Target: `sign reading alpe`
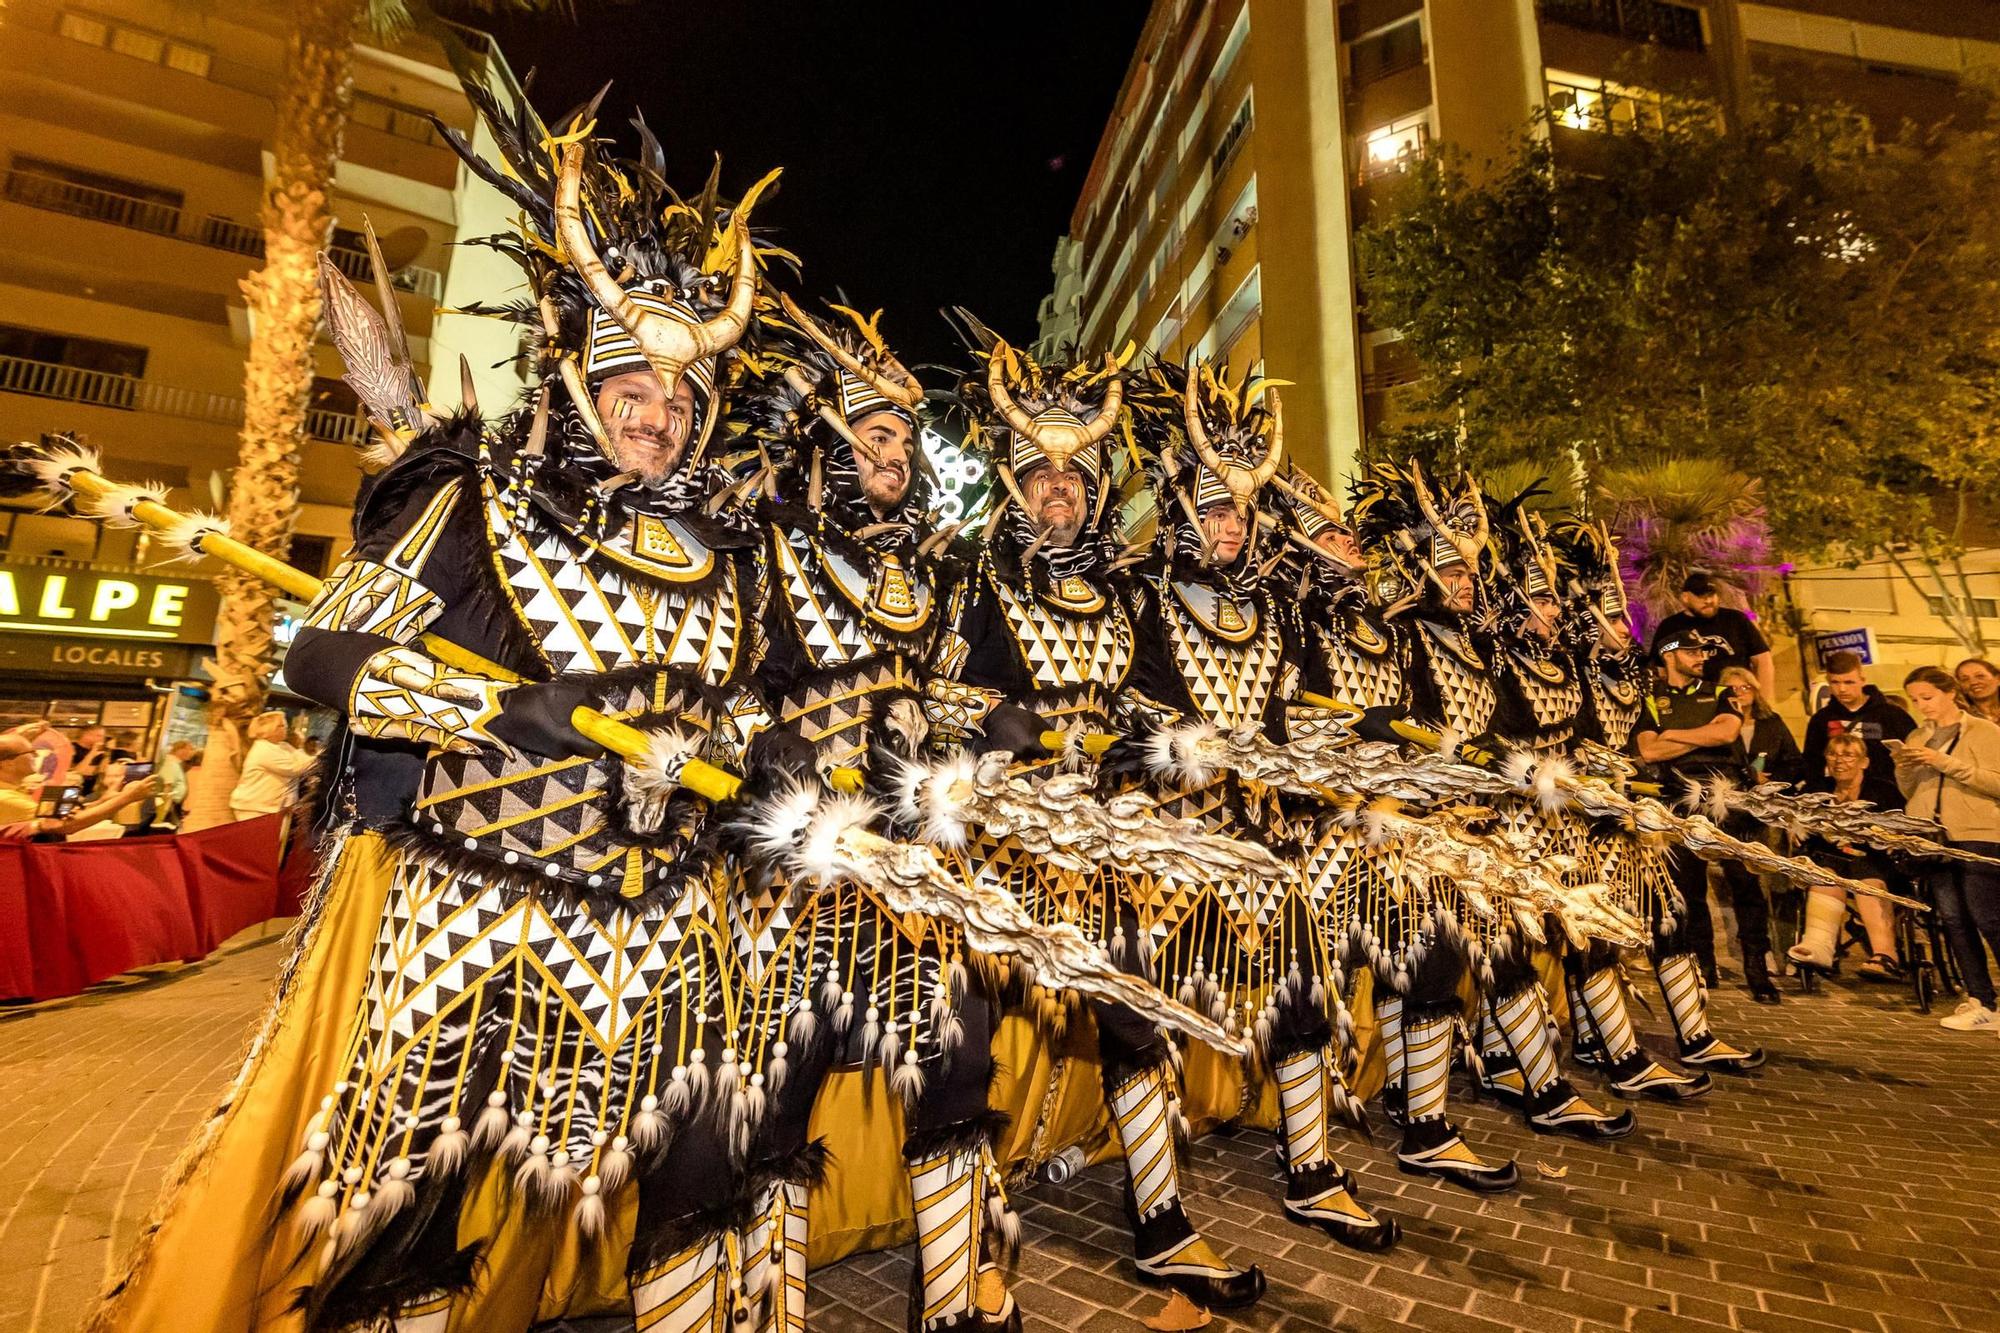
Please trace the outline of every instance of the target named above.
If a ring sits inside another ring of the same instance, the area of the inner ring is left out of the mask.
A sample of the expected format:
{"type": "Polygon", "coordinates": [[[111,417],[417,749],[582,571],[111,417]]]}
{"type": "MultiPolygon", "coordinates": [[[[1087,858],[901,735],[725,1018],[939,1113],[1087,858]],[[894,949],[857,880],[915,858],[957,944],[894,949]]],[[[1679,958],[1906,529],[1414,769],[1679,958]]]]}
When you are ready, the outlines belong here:
{"type": "Polygon", "coordinates": [[[211,643],[218,600],[214,587],[204,580],[167,578],[135,573],[100,573],[86,569],[0,564],[0,632],[204,644],[211,643]]]}

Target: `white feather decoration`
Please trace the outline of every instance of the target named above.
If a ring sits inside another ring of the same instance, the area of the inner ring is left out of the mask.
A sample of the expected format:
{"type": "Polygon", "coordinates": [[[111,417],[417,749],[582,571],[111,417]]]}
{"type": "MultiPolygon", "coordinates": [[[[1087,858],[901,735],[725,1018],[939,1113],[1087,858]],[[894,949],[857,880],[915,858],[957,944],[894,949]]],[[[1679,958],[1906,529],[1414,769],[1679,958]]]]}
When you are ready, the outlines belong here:
{"type": "Polygon", "coordinates": [[[65,440],[21,458],[19,465],[35,478],[40,488],[56,496],[67,496],[70,492],[70,475],[79,470],[101,473],[102,466],[101,455],[96,449],[72,440],[65,440]]]}

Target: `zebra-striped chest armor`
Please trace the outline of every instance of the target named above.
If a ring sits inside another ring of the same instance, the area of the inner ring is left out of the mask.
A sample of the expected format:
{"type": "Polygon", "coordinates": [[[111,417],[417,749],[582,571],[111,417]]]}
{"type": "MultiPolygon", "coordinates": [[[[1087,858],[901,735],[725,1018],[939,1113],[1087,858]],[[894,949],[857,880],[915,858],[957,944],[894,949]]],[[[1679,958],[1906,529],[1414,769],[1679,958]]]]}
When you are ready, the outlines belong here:
{"type": "Polygon", "coordinates": [[[1161,608],[1175,664],[1202,716],[1224,729],[1261,724],[1285,663],[1279,627],[1254,599],[1232,597],[1205,584],[1169,580],[1162,591],[1161,608]]]}
{"type": "Polygon", "coordinates": [[[1133,635],[1127,610],[1116,597],[1083,579],[1062,579],[1045,592],[1014,587],[989,574],[989,579],[1018,658],[1031,684],[1032,697],[1022,701],[1059,727],[1078,722],[1096,726],[1107,718],[1110,702],[1122,686],[1131,668],[1133,635]]]}
{"type": "Polygon", "coordinates": [[[1466,633],[1460,628],[1428,620],[1417,621],[1416,649],[1423,653],[1434,682],[1444,717],[1424,721],[1440,723],[1462,736],[1476,736],[1488,731],[1498,703],[1490,666],[1466,633]]]}
{"type": "Polygon", "coordinates": [[[778,703],[780,720],[817,746],[822,763],[849,766],[866,755],[869,727],[882,695],[922,689],[921,667],[935,632],[938,613],[936,591],[926,574],[897,555],[864,548],[840,550],[809,532],[780,527],[773,529],[771,597],[783,599],[780,608],[803,663],[799,680],[778,703]]]}
{"type": "MultiPolygon", "coordinates": [[[[730,683],[747,648],[733,555],[713,549],[672,519],[630,514],[620,528],[598,539],[569,530],[532,504],[513,505],[488,481],[482,487],[490,544],[505,596],[551,673],[618,673],[597,697],[600,708],[614,717],[674,716],[704,729],[728,726],[730,720],[701,697],[701,690],[730,683]]],[[[496,862],[515,874],[555,879],[586,889],[620,890],[628,898],[679,882],[673,833],[642,847],[614,814],[624,763],[614,756],[554,761],[491,747],[472,752],[437,751],[427,763],[415,812],[420,827],[459,851],[496,862]]]]}
{"type": "Polygon", "coordinates": [[[1405,693],[1405,675],[1393,632],[1375,620],[1364,607],[1335,605],[1325,610],[1330,623],[1314,623],[1311,628],[1311,639],[1326,669],[1329,697],[1343,704],[1363,708],[1400,705],[1405,693]]]}

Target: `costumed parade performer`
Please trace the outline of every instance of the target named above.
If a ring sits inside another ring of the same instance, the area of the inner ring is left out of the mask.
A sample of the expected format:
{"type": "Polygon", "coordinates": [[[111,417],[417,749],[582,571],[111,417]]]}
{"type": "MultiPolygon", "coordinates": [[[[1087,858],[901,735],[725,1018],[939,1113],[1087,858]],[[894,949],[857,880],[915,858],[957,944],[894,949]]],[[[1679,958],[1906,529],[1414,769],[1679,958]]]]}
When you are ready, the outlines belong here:
{"type": "Polygon", "coordinates": [[[678,203],[659,179],[657,144],[643,163],[613,164],[579,141],[558,146],[522,104],[510,115],[485,105],[505,167],[460,154],[523,209],[523,232],[490,242],[523,265],[533,300],[514,313],[539,331],[543,374],[527,405],[490,425],[471,407],[416,434],[361,505],[354,550],[313,603],[287,664],[292,688],[344,713],[356,735],[425,747],[421,778],[401,828],[333,847],[295,979],[144,1261],[98,1327],[356,1327],[524,1327],[593,1288],[627,1289],[634,1317],[652,1327],[717,1327],[744,1302],[737,1235],[744,1192],[735,1128],[751,1078],[728,1051],[729,962],[709,804],[686,791],[638,790],[629,769],[575,729],[572,711],[589,703],[694,757],[742,766],[755,718],[757,551],[744,519],[712,504],[728,479],[702,461],[732,375],[731,350],[750,328],[758,274],[746,207],[678,203]],[[260,1219],[257,1249],[218,1268],[200,1230],[224,1205],[260,1219]],[[482,675],[449,665],[418,639],[439,634],[502,670],[482,675]],[[360,986],[346,978],[359,919],[374,937],[360,986]],[[268,1172],[270,1134],[296,1137],[282,1180],[268,1172]]]}
{"type": "MultiPolygon", "coordinates": [[[[769,367],[750,401],[777,495],[760,507],[770,584],[764,618],[768,646],[758,677],[783,733],[804,747],[811,768],[861,770],[877,785],[893,778],[876,767],[914,759],[936,739],[952,744],[981,735],[992,700],[949,679],[961,656],[938,551],[949,535],[933,532],[919,438],[924,389],[884,345],[873,323],[847,311],[830,329],[784,297],[793,336],[766,356],[769,367]]],[[[806,1133],[814,1101],[834,1063],[878,1063],[909,1111],[903,1156],[915,1204],[920,1256],[912,1272],[912,1329],[1017,1330],[1021,1322],[996,1261],[1018,1244],[1018,1225],[1007,1206],[992,1148],[1003,1119],[988,1111],[992,1014],[982,968],[970,967],[957,935],[933,920],[902,918],[864,883],[803,889],[778,876],[732,907],[745,967],[745,1021],[737,1045],[785,1063],[789,1073],[773,1089],[753,1171],[770,1182],[759,1205],[799,1234],[783,1251],[792,1310],[782,1328],[804,1328],[805,1194],[816,1172],[806,1133]]]]}
{"type": "MultiPolygon", "coordinates": [[[[961,679],[1034,716],[1034,728],[1100,736],[1128,729],[1126,684],[1132,668],[1134,578],[1126,567],[1108,440],[1120,423],[1124,379],[1116,363],[1042,364],[989,337],[982,351],[988,373],[969,380],[962,393],[970,420],[969,443],[983,444],[1000,485],[983,543],[965,585],[960,631],[966,649],[961,679]]],[[[1199,1236],[1185,1209],[1178,1159],[1181,1113],[1170,1046],[1154,1019],[1130,1006],[1093,1002],[1104,1096],[1125,1164],[1125,1200],[1138,1272],[1148,1281],[1172,1284],[1206,1309],[1236,1308],[1257,1299],[1265,1287],[1260,1269],[1230,1266],[1199,1236]]],[[[1104,945],[1118,967],[1156,982],[1129,877],[1108,866],[1091,875],[1073,874],[1031,855],[1014,839],[977,834],[963,852],[971,872],[1006,884],[1038,919],[1071,921],[1104,945]]],[[[1047,752],[1030,735],[1007,745],[1020,761],[1015,769],[1040,786],[1055,775],[1089,775],[1097,761],[1080,746],[1047,752]]],[[[1051,1000],[1037,1012],[1062,1014],[1062,1000],[1051,1000]]]]}
{"type": "MultiPolygon", "coordinates": [[[[1715,1037],[1709,1025],[1705,987],[1689,984],[1690,969],[1658,946],[1678,939],[1682,905],[1667,868],[1665,840],[1599,821],[1593,841],[1598,871],[1624,909],[1649,924],[1653,931],[1652,964],[1676,1035],[1681,1062],[1695,1067],[1693,1075],[1675,1075],[1651,1057],[1638,1041],[1619,974],[1617,952],[1600,942],[1564,956],[1577,1062],[1602,1066],[1614,1089],[1673,1101],[1701,1094],[1709,1088],[1707,1069],[1741,1073],[1762,1063],[1764,1054],[1756,1048],[1739,1049],[1715,1037]]],[[[1652,685],[1642,650],[1632,630],[1617,546],[1605,525],[1573,522],[1556,526],[1551,534],[1566,572],[1564,635],[1585,686],[1584,707],[1576,726],[1580,743],[1627,755],[1652,685]]]]}
{"type": "MultiPolygon", "coordinates": [[[[1585,683],[1559,637],[1561,573],[1536,517],[1523,509],[1534,490],[1491,508],[1488,521],[1495,557],[1486,585],[1491,633],[1474,637],[1480,651],[1492,665],[1496,700],[1486,739],[1522,754],[1560,758],[1572,747],[1585,696],[1585,683]]],[[[1553,1018],[1532,945],[1510,921],[1492,952],[1493,974],[1484,991],[1478,1025],[1480,1079],[1489,1092],[1521,1109],[1531,1128],[1589,1139],[1612,1139],[1628,1135],[1637,1124],[1631,1111],[1607,1112],[1581,1096],[1561,1071],[1553,1018]]],[[[1571,886],[1593,881],[1597,871],[1587,824],[1578,814],[1528,798],[1506,803],[1499,815],[1522,844],[1535,846],[1545,863],[1571,886]]],[[[1551,937],[1552,947],[1562,949],[1560,934],[1551,937]]]]}
{"type": "MultiPolygon", "coordinates": [[[[1162,734],[1142,743],[1166,808],[1236,837],[1289,846],[1288,823],[1273,791],[1192,759],[1180,723],[1226,734],[1244,729],[1283,743],[1289,711],[1309,722],[1321,711],[1296,705],[1300,676],[1293,647],[1266,585],[1269,531],[1259,505],[1283,458],[1281,406],[1264,381],[1230,381],[1192,358],[1186,367],[1157,366],[1137,400],[1136,426],[1155,461],[1153,483],[1157,520],[1153,566],[1140,585],[1131,687],[1162,734]]],[[[1336,1018],[1344,1017],[1321,932],[1320,907],[1294,864],[1275,881],[1255,877],[1196,886],[1152,882],[1140,886],[1139,906],[1162,989],[1255,1033],[1260,1062],[1277,1086],[1287,1216],[1358,1248],[1380,1250],[1394,1244],[1399,1226],[1361,1204],[1333,1152],[1331,1107],[1352,1107],[1335,1050],[1336,1018]]]]}
{"type": "MultiPolygon", "coordinates": [[[[1435,500],[1420,473],[1381,465],[1359,480],[1350,512],[1358,541],[1380,560],[1381,598],[1403,606],[1405,694],[1413,718],[1451,739],[1485,734],[1498,704],[1490,662],[1473,638],[1479,595],[1478,568],[1487,542],[1488,520],[1481,494],[1469,481],[1461,492],[1435,500]]],[[[1378,948],[1397,957],[1408,986],[1379,992],[1375,1011],[1389,1072],[1383,1095],[1385,1111],[1404,1128],[1397,1164],[1408,1173],[1431,1175],[1480,1193],[1512,1189],[1520,1177],[1513,1161],[1489,1162],[1470,1149],[1448,1116],[1447,1098],[1454,1036],[1460,1024],[1459,982],[1470,964],[1489,985],[1495,924],[1467,907],[1456,885],[1432,876],[1418,899],[1427,909],[1414,920],[1397,921],[1401,935],[1380,940],[1378,948]]]]}

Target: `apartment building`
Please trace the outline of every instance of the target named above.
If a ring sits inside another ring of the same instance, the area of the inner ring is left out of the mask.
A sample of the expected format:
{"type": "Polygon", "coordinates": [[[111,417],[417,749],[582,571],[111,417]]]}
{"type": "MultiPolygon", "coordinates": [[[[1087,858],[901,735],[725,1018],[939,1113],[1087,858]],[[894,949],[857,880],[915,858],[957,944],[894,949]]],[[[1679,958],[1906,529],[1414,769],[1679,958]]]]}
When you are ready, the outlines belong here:
{"type": "MultiPolygon", "coordinates": [[[[200,7],[167,0],[12,0],[0,8],[0,437],[12,440],[74,430],[104,451],[112,476],[165,482],[179,503],[216,508],[234,461],[249,318],[238,284],[261,260],[258,214],[286,48],[286,8],[269,0],[200,7]]],[[[354,107],[336,182],[335,262],[366,288],[369,268],[360,240],[364,216],[381,237],[413,351],[455,403],[461,352],[471,361],[484,403],[509,403],[520,393],[511,328],[438,308],[511,290],[518,278],[503,258],[452,243],[503,229],[509,212],[500,195],[468,174],[425,116],[471,131],[475,119],[440,46],[415,39],[392,50],[364,47],[356,54],[354,107]]],[[[17,507],[0,512],[0,717],[45,711],[67,723],[100,719],[141,730],[159,721],[149,689],[197,676],[213,624],[214,592],[196,570],[161,571],[139,536],[17,507]]],[[[331,345],[320,346],[293,561],[320,574],[345,546],[362,427],[331,345]]],[[[461,34],[496,87],[514,78],[483,34],[461,34]]]]}
{"type": "Polygon", "coordinates": [[[1155,0],[1056,259],[1057,287],[1043,307],[1042,343],[1120,348],[1129,340],[1176,361],[1192,351],[1298,382],[1285,392],[1287,443],[1303,466],[1326,478],[1347,474],[1370,427],[1392,416],[1415,372],[1392,330],[1369,328],[1359,306],[1364,282],[1351,240],[1402,172],[1447,141],[1478,163],[1506,152],[1537,108],[1548,107],[1559,152],[1587,152],[1591,137],[1643,129],[1658,95],[1625,82],[1633,58],[1643,51],[1669,76],[1726,82],[1754,73],[1795,91],[1826,87],[1884,120],[1947,116],[1955,83],[1976,67],[2000,65],[2000,4],[1919,0],[1706,0],[1155,0]]]}

